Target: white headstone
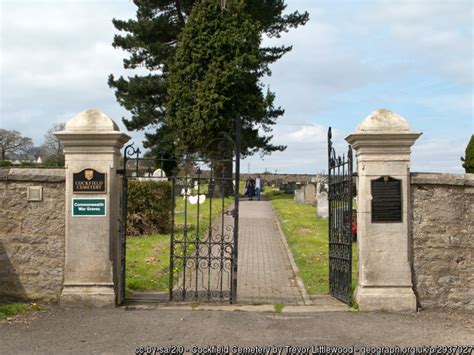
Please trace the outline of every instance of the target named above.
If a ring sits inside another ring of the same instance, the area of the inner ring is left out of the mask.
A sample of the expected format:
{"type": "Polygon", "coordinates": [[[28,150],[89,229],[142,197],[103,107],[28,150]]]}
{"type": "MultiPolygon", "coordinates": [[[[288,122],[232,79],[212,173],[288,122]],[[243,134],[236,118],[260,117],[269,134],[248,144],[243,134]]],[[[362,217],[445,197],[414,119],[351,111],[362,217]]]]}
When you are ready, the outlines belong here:
{"type": "Polygon", "coordinates": [[[199,204],[203,204],[205,202],[206,198],[206,196],[204,195],[191,195],[193,196],[189,196],[188,199],[189,203],[193,205],[197,204],[199,201],[199,204]]]}
{"type": "Polygon", "coordinates": [[[152,176],[153,176],[154,179],[152,180],[157,181],[167,181],[167,177],[165,171],[159,168],[154,171],[152,176]]]}
{"type": "Polygon", "coordinates": [[[323,218],[328,218],[329,212],[328,201],[328,197],[327,192],[323,191],[318,195],[317,200],[317,216],[323,218]]]}
{"type": "Polygon", "coordinates": [[[166,177],[166,172],[165,174],[164,170],[160,169],[156,169],[153,173],[153,177],[166,177]]]}
{"type": "Polygon", "coordinates": [[[294,191],[294,196],[295,202],[298,204],[303,204],[305,201],[304,195],[304,191],[303,189],[299,189],[294,191]]]}

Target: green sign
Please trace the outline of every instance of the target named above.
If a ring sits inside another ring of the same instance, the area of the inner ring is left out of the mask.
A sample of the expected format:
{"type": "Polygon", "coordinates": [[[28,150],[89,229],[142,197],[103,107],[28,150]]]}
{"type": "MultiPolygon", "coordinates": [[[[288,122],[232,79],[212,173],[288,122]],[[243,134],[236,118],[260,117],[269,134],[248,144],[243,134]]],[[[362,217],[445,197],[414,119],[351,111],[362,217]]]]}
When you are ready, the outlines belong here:
{"type": "Polygon", "coordinates": [[[92,216],[99,217],[106,216],[106,198],[72,198],[72,216],[92,216]]]}

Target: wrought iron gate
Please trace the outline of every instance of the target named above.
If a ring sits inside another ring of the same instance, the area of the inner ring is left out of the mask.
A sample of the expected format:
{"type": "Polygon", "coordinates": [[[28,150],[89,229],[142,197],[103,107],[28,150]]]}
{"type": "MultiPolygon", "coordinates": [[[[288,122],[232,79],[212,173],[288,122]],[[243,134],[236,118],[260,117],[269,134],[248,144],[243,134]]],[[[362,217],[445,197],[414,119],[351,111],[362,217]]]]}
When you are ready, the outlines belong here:
{"type": "Polygon", "coordinates": [[[331,128],[329,128],[328,135],[328,188],[329,216],[328,223],[329,245],[329,276],[330,292],[332,296],[350,305],[352,298],[352,210],[353,188],[353,164],[352,149],[349,145],[347,156],[343,155],[337,155],[333,146],[331,128]]]}
{"type": "Polygon", "coordinates": [[[170,185],[171,199],[169,235],[170,239],[169,280],[168,291],[161,290],[161,296],[154,299],[158,301],[189,301],[193,302],[214,301],[235,303],[237,299],[237,269],[240,163],[240,131],[238,126],[236,142],[232,148],[232,155],[224,159],[192,159],[186,157],[179,159],[170,159],[142,158],[140,150],[131,145],[125,148],[123,158],[121,208],[119,233],[121,242],[120,255],[121,259],[119,289],[119,304],[125,300],[127,232],[127,215],[130,181],[162,181],[170,185]],[[173,167],[167,174],[164,166],[173,167]]]}

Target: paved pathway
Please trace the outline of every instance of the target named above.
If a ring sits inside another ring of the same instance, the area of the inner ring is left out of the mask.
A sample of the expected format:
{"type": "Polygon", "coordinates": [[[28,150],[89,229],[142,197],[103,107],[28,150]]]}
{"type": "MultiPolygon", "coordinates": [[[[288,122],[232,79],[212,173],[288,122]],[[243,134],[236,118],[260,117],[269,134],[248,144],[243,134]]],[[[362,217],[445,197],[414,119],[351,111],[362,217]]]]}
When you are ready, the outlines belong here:
{"type": "Polygon", "coordinates": [[[275,214],[269,201],[249,201],[241,200],[239,212],[239,259],[238,282],[238,303],[273,304],[277,303],[288,304],[304,304],[304,300],[296,281],[285,246],[282,241],[275,214]]]}
{"type": "MultiPolygon", "coordinates": [[[[304,305],[305,303],[302,293],[304,292],[302,283],[298,284],[288,254],[288,250],[284,243],[284,239],[278,226],[276,217],[270,201],[255,201],[240,200],[239,233],[239,254],[237,304],[263,304],[272,305],[278,303],[286,305],[304,305]]],[[[178,279],[175,289],[177,301],[182,293],[183,285],[186,285],[188,294],[186,299],[193,300],[195,293],[206,302],[209,289],[217,300],[219,296],[220,285],[224,285],[224,291],[228,290],[225,285],[230,285],[230,267],[224,267],[225,272],[219,273],[219,267],[208,269],[206,264],[209,251],[204,242],[200,249],[202,255],[197,263],[194,258],[190,258],[180,275],[175,275],[178,279]],[[204,269],[196,268],[200,262],[204,262],[204,269]]],[[[134,302],[150,302],[168,299],[168,293],[144,292],[137,292],[132,296],[134,302]]],[[[216,220],[212,234],[212,241],[219,241],[224,234],[226,239],[231,240],[231,229],[223,228],[220,220],[216,220]]],[[[225,216],[224,226],[233,225],[233,218],[225,216]]]]}

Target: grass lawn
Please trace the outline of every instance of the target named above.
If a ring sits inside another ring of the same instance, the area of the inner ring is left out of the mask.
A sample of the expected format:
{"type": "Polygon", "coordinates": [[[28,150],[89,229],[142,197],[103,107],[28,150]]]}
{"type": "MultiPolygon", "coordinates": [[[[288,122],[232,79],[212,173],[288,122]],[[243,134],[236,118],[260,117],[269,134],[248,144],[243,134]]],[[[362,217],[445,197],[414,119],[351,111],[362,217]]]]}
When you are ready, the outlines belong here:
{"type": "MultiPolygon", "coordinates": [[[[308,294],[320,294],[329,292],[328,250],[328,220],[316,217],[316,210],[313,206],[302,204],[296,204],[293,195],[286,195],[277,190],[269,190],[265,193],[272,203],[289,246],[291,250],[308,294]]],[[[353,243],[352,284],[354,290],[357,283],[357,245],[353,243]]]]}
{"type": "MultiPolygon", "coordinates": [[[[151,290],[158,291],[169,291],[170,243],[170,234],[156,234],[147,236],[133,237],[127,237],[126,266],[126,287],[128,290],[143,291],[151,290]]],[[[182,238],[185,219],[185,203],[182,197],[176,197],[175,220],[175,236],[180,239],[182,238]]],[[[199,206],[199,235],[202,235],[209,228],[210,205],[210,199],[206,199],[204,203],[199,206]]],[[[197,211],[198,205],[192,205],[188,203],[187,206],[188,213],[187,214],[188,238],[195,238],[197,226],[197,211]]],[[[222,198],[212,198],[212,209],[213,219],[220,215],[222,208],[222,198]]],[[[233,203],[233,198],[226,198],[224,201],[224,209],[233,203]]]]}
{"type": "Polygon", "coordinates": [[[43,311],[44,309],[43,307],[35,303],[0,303],[0,320],[17,315],[18,314],[35,311],[43,311]]]}

